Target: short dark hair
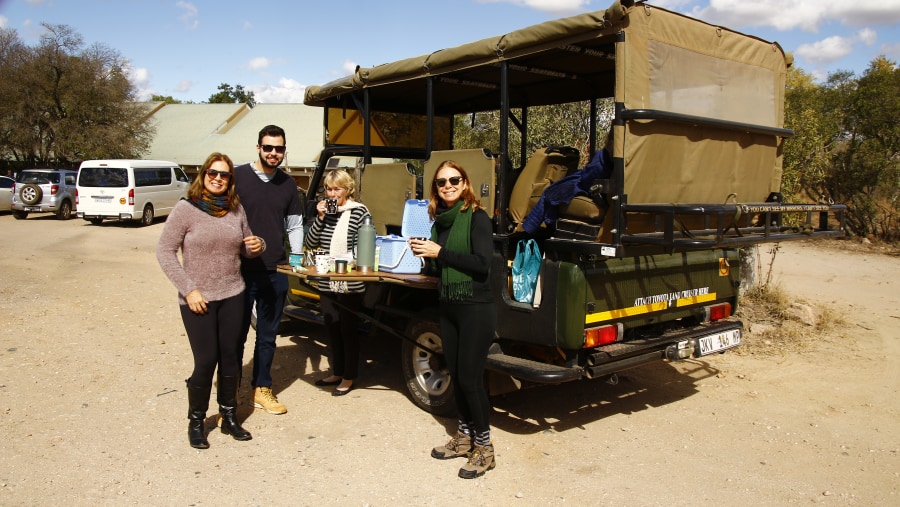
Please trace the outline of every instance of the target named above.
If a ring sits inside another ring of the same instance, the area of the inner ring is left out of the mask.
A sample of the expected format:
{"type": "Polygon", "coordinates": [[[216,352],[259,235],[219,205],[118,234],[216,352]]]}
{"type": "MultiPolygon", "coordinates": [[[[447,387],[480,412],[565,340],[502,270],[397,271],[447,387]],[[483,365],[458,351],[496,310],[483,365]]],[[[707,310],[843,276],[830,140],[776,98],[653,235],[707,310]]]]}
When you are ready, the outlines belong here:
{"type": "Polygon", "coordinates": [[[286,137],[285,132],[282,128],[275,125],[267,125],[260,130],[258,137],[258,145],[262,143],[262,139],[267,136],[274,137],[282,137],[286,145],[286,137]]]}

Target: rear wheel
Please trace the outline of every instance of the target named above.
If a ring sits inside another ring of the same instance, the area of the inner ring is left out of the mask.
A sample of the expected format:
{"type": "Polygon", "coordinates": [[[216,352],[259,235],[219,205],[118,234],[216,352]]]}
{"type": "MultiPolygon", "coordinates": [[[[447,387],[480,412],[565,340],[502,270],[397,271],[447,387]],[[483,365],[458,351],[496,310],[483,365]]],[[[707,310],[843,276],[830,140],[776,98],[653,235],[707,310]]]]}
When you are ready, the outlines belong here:
{"type": "Polygon", "coordinates": [[[154,218],[154,211],[152,205],[148,204],[144,207],[140,223],[144,226],[152,225],[154,218]]]}
{"type": "Polygon", "coordinates": [[[57,212],[57,218],[61,220],[69,220],[72,216],[72,206],[70,201],[64,200],[60,206],[57,212]]]}
{"type": "Polygon", "coordinates": [[[23,203],[27,205],[34,205],[40,203],[42,199],[42,190],[39,186],[32,184],[25,184],[20,191],[19,196],[23,203]]]}
{"type": "Polygon", "coordinates": [[[438,324],[430,321],[418,321],[412,323],[409,329],[408,336],[438,354],[433,354],[404,340],[402,344],[401,361],[405,384],[412,400],[417,406],[435,415],[450,416],[457,412],[454,400],[454,386],[444,357],[438,324]]]}

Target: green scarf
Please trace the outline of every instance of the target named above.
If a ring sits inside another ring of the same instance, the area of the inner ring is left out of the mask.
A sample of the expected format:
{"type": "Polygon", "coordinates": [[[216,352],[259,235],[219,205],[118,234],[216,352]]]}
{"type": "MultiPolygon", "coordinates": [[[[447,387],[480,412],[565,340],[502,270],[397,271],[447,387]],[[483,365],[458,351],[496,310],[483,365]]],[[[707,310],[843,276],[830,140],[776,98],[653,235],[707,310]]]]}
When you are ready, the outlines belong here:
{"type": "MultiPolygon", "coordinates": [[[[471,233],[472,207],[462,210],[463,201],[459,201],[451,208],[436,215],[431,232],[431,240],[437,242],[439,225],[442,229],[451,228],[445,247],[454,252],[471,253],[471,246],[470,237],[471,233]]],[[[462,301],[472,297],[473,293],[472,277],[444,263],[441,274],[441,299],[448,301],[462,301]]]]}

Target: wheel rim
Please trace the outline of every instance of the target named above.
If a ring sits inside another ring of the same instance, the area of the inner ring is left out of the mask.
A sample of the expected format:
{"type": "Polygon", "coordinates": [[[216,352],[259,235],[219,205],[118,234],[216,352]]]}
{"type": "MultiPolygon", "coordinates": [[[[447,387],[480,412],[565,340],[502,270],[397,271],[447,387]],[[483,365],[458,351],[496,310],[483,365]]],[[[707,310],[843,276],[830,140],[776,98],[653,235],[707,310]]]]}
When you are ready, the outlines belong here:
{"type": "MultiPolygon", "coordinates": [[[[413,347],[411,352],[412,356],[412,368],[418,383],[426,391],[428,395],[436,397],[445,393],[450,386],[450,375],[442,356],[438,356],[418,347],[413,347]]],[[[437,352],[442,352],[441,340],[438,336],[430,332],[426,332],[419,336],[416,341],[426,347],[437,352]]]]}

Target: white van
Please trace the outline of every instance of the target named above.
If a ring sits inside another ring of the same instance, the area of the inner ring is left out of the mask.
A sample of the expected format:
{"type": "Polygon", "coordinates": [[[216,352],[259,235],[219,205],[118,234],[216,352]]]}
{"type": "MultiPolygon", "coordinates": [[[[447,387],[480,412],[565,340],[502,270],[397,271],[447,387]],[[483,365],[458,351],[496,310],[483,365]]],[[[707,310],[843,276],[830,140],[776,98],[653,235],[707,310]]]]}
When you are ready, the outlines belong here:
{"type": "Polygon", "coordinates": [[[155,216],[166,216],[181,198],[185,197],[191,181],[178,164],[166,161],[150,160],[110,159],[110,160],[86,160],[80,165],[77,182],[77,216],[98,225],[106,218],[121,220],[139,220],[144,225],[151,225],[155,216]]]}

